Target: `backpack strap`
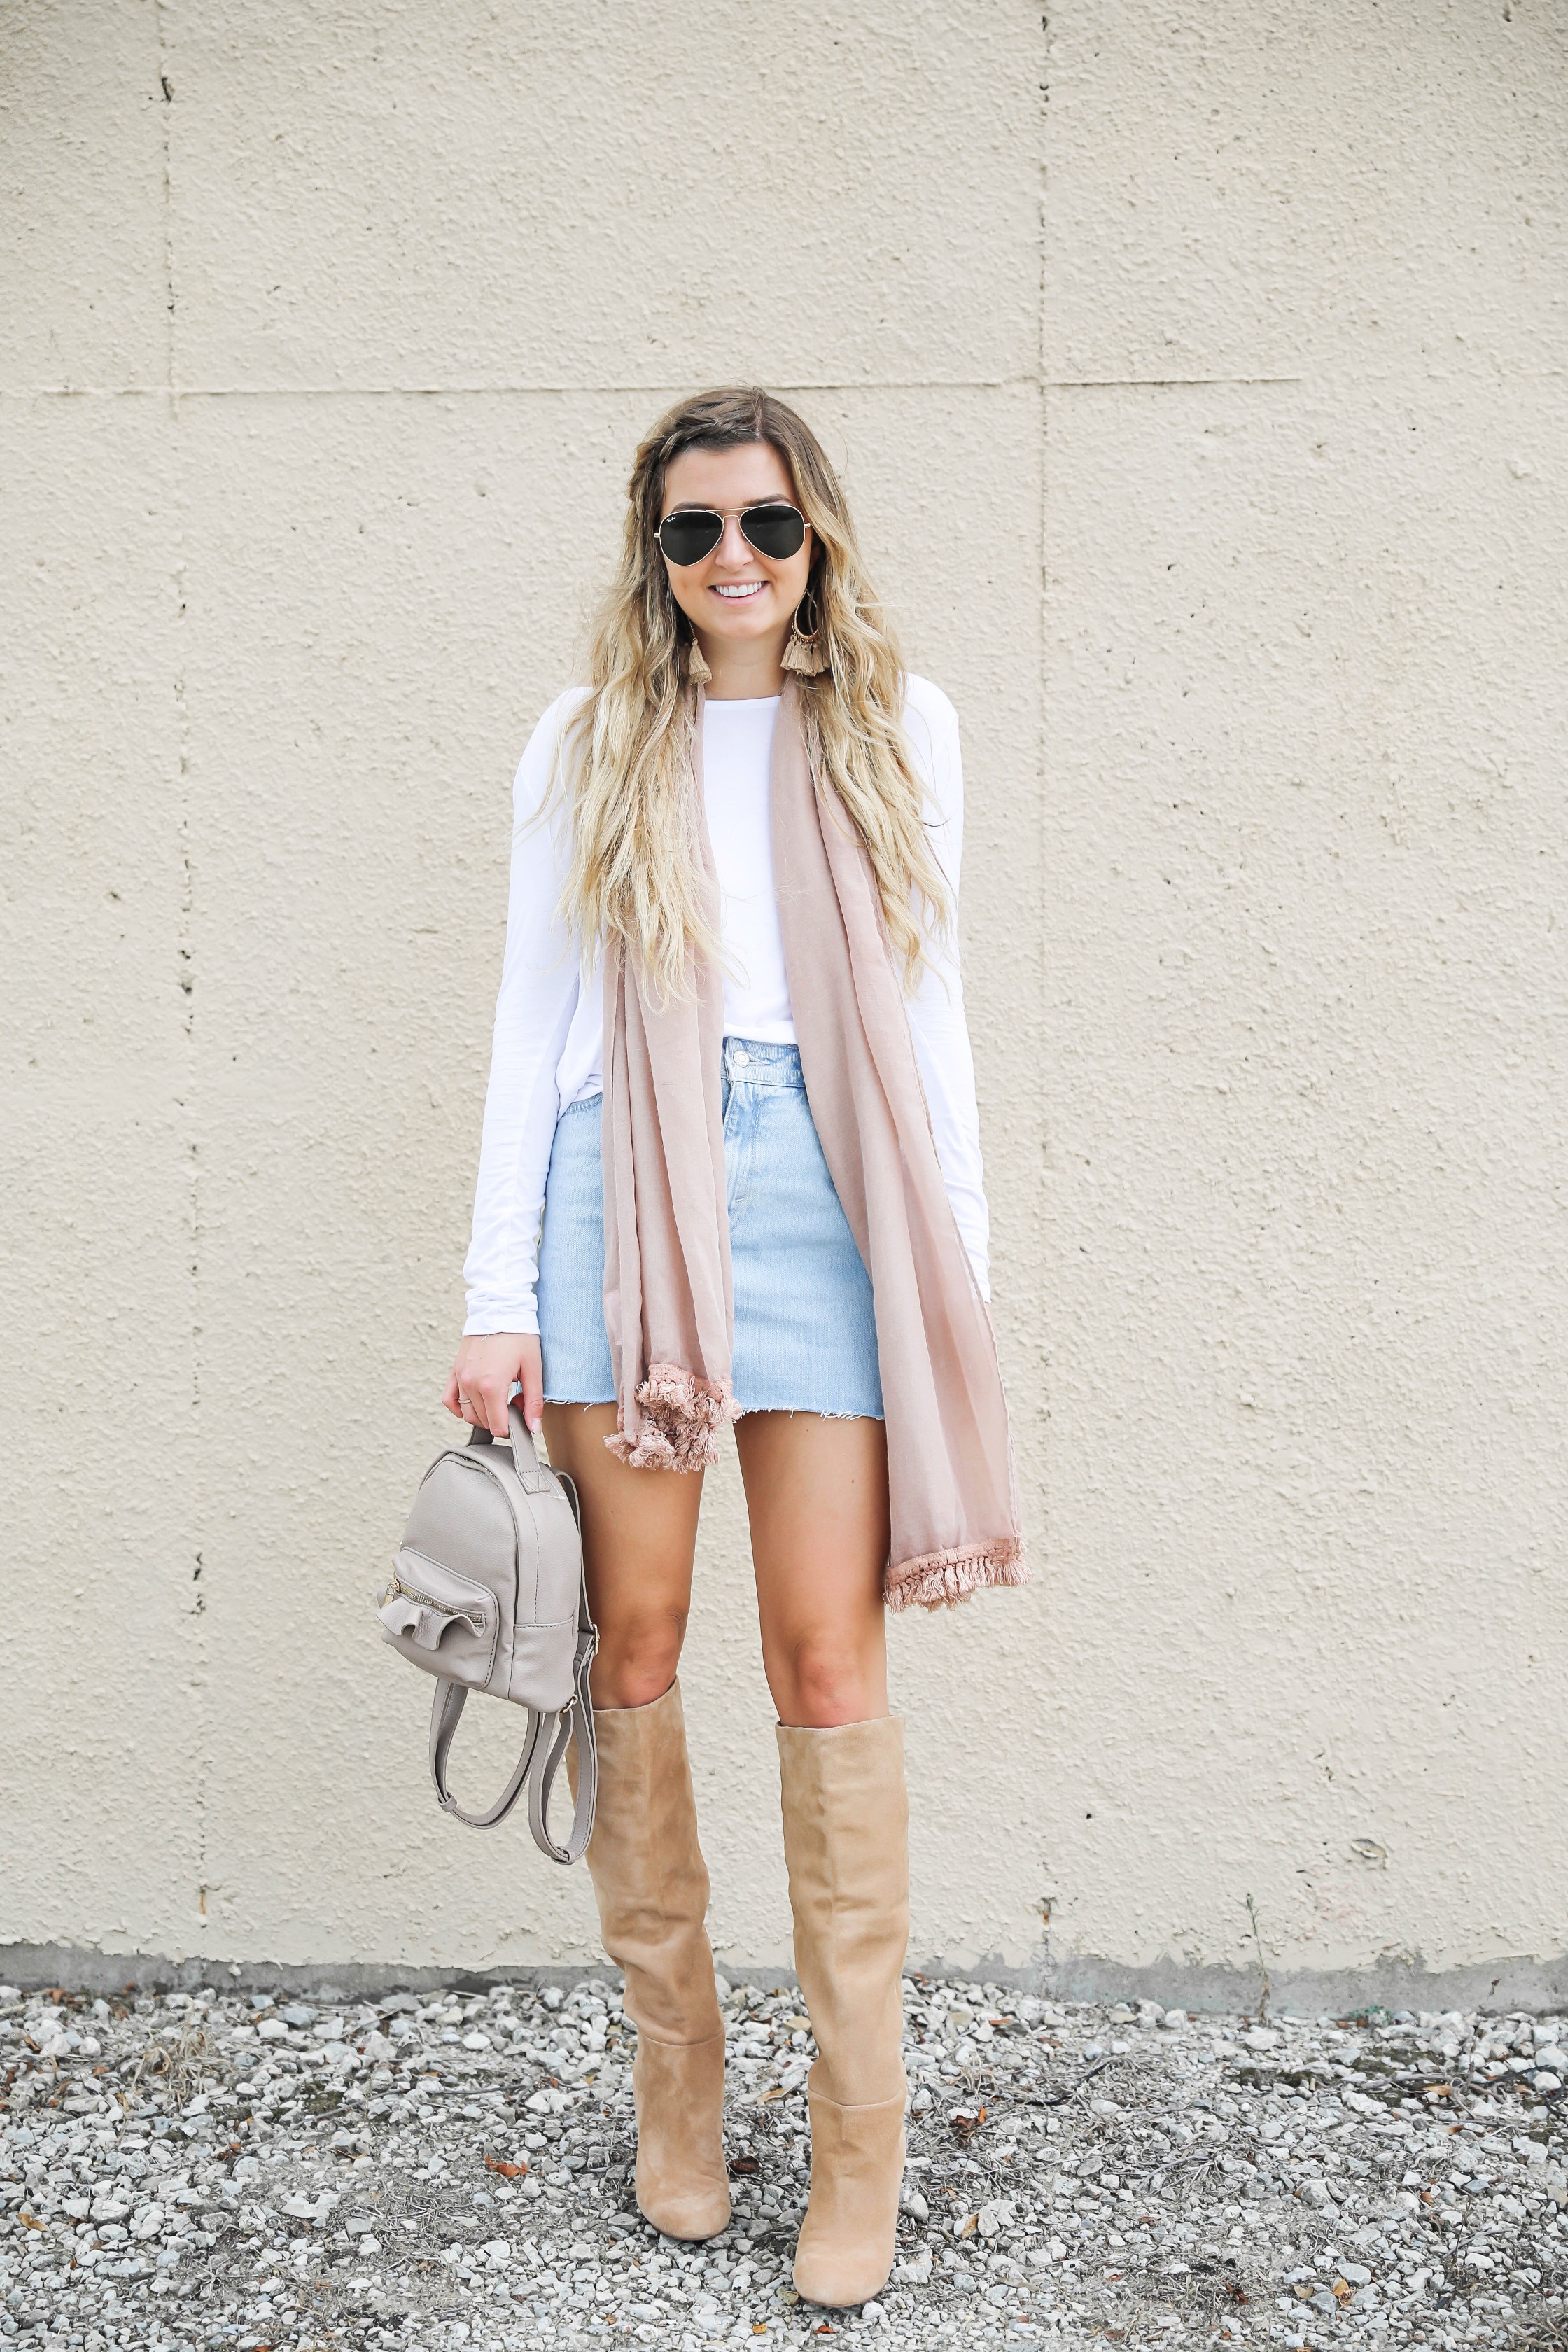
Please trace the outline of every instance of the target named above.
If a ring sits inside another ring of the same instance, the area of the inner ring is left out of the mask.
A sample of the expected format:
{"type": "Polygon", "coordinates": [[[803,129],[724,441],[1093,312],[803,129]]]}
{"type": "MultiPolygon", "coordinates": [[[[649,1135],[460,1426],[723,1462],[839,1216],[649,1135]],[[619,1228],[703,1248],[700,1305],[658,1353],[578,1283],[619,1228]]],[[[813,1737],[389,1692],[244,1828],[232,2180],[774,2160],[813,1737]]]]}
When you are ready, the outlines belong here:
{"type": "Polygon", "coordinates": [[[542,1712],[528,1709],[525,1743],[510,1780],[495,1803],[480,1814],[465,1812],[451,1795],[447,1781],[447,1757],[468,1696],[467,1686],[445,1677],[437,1677],[433,1699],[430,1730],[430,1768],[438,1802],[443,1810],[466,1825],[480,1829],[497,1825],[507,1818],[518,1799],[539,1752],[545,1717],[542,1712]]]}
{"type": "Polygon", "coordinates": [[[451,1795],[447,1780],[447,1764],[454,1736],[468,1697],[467,1686],[443,1677],[437,1678],[433,1699],[430,1735],[431,1772],[439,1805],[457,1821],[479,1830],[498,1825],[508,1817],[527,1786],[530,1826],[537,1846],[551,1858],[566,1864],[579,1860],[585,1850],[593,1829],[596,1794],[596,1751],[588,1680],[595,1643],[591,1632],[586,1641],[579,1634],[574,1699],[553,1719],[554,1738],[545,1740],[546,1713],[530,1709],[525,1743],[510,1779],[496,1801],[482,1812],[466,1812],[451,1795]],[[556,1774],[572,1738],[577,1741],[579,1762],[577,1801],[573,1823],[564,1846],[557,1843],[549,1831],[547,1814],[556,1774]]]}
{"type": "Polygon", "coordinates": [[[596,1745],[589,1679],[598,1635],[589,1614],[584,1578],[580,1582],[577,1633],[574,1663],[574,1697],[558,1717],[558,1728],[548,1753],[528,1775],[530,1827],[537,1847],[550,1857],[565,1864],[578,1860],[587,1846],[594,1824],[596,1792],[596,1745]],[[564,1847],[556,1844],[548,1827],[548,1811],[555,1774],[570,1738],[575,1738],[579,1776],[574,1818],[564,1847]]]}

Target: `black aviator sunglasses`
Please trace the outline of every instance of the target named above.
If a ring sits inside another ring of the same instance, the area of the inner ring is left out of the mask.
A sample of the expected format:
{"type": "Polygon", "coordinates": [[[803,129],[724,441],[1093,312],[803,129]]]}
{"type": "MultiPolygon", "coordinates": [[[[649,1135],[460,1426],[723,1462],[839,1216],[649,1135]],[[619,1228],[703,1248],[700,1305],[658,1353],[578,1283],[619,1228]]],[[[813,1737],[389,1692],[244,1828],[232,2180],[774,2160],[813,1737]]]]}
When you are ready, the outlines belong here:
{"type": "MultiPolygon", "coordinates": [[[[795,556],[803,545],[807,525],[799,509],[784,501],[767,501],[732,511],[748,543],[760,556],[777,561],[795,556]]],[[[703,561],[721,542],[727,513],[700,508],[683,508],[666,515],[655,532],[666,559],[673,565],[685,567],[703,561]]]]}

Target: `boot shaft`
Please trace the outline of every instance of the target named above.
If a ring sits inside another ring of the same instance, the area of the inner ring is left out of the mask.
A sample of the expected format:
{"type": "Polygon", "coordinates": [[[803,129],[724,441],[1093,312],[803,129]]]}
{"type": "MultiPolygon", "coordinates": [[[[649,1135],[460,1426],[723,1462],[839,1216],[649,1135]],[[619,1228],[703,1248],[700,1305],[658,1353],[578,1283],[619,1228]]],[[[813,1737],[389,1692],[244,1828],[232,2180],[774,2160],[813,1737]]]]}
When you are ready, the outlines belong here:
{"type": "MultiPolygon", "coordinates": [[[[599,1781],[595,1823],[586,1857],[597,1903],[605,1950],[623,1969],[625,2012],[640,2029],[668,2043],[698,2043],[723,2034],[705,1920],[710,1886],[700,1847],[679,1683],[659,1699],[637,1709],[595,1709],[599,1781]]],[[[574,1749],[570,1767],[575,1790],[574,1749]]]]}
{"type": "Polygon", "coordinates": [[[796,1968],[820,2053],[812,2084],[823,2095],[849,2105],[875,2105],[903,2095],[901,1971],[909,1936],[908,1815],[901,1721],[881,1718],[827,1729],[778,1727],[784,1846],[794,1920],[796,1968]]]}

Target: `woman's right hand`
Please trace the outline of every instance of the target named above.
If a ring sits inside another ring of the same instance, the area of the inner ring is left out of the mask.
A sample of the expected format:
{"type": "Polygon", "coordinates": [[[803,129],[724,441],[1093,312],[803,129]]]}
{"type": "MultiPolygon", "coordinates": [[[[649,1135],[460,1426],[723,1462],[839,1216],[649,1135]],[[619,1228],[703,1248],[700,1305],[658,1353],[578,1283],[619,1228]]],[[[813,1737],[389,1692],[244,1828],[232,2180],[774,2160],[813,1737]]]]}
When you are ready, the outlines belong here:
{"type": "Polygon", "coordinates": [[[505,1441],[510,1437],[509,1403],[514,1384],[521,1383],[521,1405],[527,1426],[537,1435],[542,1426],[543,1400],[541,1342],[536,1334],[499,1333],[463,1338],[442,1400],[447,1411],[473,1425],[488,1427],[495,1438],[505,1441]]]}

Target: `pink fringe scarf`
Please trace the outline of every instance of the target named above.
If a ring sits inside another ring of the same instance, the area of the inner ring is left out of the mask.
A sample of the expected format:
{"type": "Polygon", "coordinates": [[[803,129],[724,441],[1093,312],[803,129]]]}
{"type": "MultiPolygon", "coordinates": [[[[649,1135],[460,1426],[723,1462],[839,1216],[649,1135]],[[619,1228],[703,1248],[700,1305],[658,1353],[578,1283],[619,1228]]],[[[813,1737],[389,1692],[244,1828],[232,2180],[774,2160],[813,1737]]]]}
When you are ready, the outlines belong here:
{"type": "MultiPolygon", "coordinates": [[[[883,1589],[889,1607],[951,1605],[981,1586],[1026,1581],[1009,1431],[993,1330],[947,1197],[913,1050],[905,999],[887,941],[869,861],[819,776],[798,687],[787,677],[773,742],[772,821],[778,908],[806,1093],[831,1175],[872,1281],[886,1419],[892,1542],[883,1589]]],[[[730,1380],[733,1318],[721,1108],[721,982],[709,961],[699,962],[694,995],[662,1006],[650,1002],[614,941],[605,962],[605,1311],[616,1374],[619,1426],[610,1449],[635,1467],[697,1470],[716,1460],[719,1426],[739,1417],[730,1380]]],[[[711,911],[718,891],[702,812],[700,694],[692,730],[693,818],[711,911]]]]}

